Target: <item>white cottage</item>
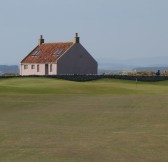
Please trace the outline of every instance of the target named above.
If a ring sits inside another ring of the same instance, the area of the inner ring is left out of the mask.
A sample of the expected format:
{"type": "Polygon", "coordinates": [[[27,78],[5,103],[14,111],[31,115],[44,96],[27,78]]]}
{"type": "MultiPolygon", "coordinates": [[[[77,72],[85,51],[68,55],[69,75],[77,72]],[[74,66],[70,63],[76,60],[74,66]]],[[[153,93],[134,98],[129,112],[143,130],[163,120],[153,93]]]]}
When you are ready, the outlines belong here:
{"type": "Polygon", "coordinates": [[[51,75],[72,74],[97,74],[98,65],[96,61],[80,43],[80,37],[79,39],[77,32],[76,34],[73,42],[66,42],[48,43],[44,43],[44,40],[41,34],[38,46],[36,47],[21,61],[20,66],[20,75],[24,76],[27,75],[51,75]]]}

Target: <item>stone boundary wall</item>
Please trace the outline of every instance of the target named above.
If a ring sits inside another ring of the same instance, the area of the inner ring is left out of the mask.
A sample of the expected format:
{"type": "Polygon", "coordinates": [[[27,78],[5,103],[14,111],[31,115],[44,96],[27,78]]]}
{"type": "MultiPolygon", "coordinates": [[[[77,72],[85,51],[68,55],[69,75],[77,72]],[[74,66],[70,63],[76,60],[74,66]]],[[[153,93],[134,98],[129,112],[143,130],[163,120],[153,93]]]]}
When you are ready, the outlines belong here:
{"type": "Polygon", "coordinates": [[[37,78],[41,77],[50,78],[54,78],[66,80],[82,82],[87,81],[96,80],[106,78],[118,79],[125,80],[146,81],[151,82],[149,81],[153,82],[158,81],[168,80],[168,76],[137,76],[121,75],[61,75],[45,76],[41,76],[34,75],[30,76],[0,76],[0,79],[7,78],[20,78],[33,77],[37,77],[37,78]]]}

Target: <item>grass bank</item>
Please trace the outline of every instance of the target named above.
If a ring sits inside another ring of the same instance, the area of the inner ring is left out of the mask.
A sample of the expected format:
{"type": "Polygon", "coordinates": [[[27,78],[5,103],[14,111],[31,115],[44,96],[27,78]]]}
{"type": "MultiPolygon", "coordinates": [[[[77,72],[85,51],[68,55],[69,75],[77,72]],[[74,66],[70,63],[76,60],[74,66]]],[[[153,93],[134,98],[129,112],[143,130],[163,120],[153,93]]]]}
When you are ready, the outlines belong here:
{"type": "Polygon", "coordinates": [[[7,162],[11,161],[22,162],[38,161],[69,162],[79,161],[80,162],[109,162],[113,161],[122,162],[132,161],[141,162],[151,162],[155,161],[159,162],[168,161],[167,150],[168,152],[168,99],[168,81],[153,83],[115,80],[113,79],[106,79],[88,82],[75,82],[42,78],[17,78],[13,79],[0,79],[0,161],[7,162]]]}

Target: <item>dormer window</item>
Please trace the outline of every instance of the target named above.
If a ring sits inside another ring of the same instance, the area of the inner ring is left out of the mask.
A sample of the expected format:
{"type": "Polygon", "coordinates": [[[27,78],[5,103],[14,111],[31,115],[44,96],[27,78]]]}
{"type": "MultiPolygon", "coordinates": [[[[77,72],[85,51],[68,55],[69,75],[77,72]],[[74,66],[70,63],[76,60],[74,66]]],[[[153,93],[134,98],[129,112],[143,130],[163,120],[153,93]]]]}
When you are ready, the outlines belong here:
{"type": "Polygon", "coordinates": [[[36,50],[32,55],[32,56],[36,56],[40,54],[41,51],[40,50],[36,50]]]}
{"type": "Polygon", "coordinates": [[[60,55],[63,51],[63,49],[59,49],[55,51],[53,55],[53,56],[60,55]]]}

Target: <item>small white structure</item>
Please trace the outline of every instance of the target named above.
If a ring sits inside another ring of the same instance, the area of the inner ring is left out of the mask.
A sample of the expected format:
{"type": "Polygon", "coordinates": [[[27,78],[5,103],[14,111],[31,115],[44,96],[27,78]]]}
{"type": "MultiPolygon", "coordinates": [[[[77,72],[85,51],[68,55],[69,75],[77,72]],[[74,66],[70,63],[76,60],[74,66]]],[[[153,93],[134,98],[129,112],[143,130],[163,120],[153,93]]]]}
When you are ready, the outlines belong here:
{"type": "Polygon", "coordinates": [[[24,76],[27,75],[51,75],[72,74],[97,74],[98,65],[96,61],[87,51],[80,43],[79,38],[77,32],[76,34],[73,42],[68,42],[48,43],[44,43],[44,40],[41,34],[38,46],[36,47],[21,61],[20,66],[20,75],[24,76]]]}

